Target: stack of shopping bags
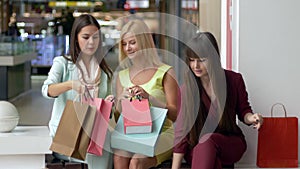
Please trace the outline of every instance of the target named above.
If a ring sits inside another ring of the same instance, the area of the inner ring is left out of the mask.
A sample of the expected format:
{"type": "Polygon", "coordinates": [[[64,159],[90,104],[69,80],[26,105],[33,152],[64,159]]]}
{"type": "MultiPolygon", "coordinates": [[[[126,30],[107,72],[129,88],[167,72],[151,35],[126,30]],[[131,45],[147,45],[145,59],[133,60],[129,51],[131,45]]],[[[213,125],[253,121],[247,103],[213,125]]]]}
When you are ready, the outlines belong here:
{"type": "Polygon", "coordinates": [[[122,101],[121,106],[122,104],[122,111],[124,126],[124,133],[127,134],[150,133],[152,132],[152,120],[149,105],[149,103],[147,99],[139,99],[131,100],[127,99],[122,101]]]}
{"type": "Polygon", "coordinates": [[[111,147],[117,149],[123,150],[131,152],[145,155],[151,157],[155,156],[155,146],[162,128],[164,122],[167,114],[167,109],[149,106],[149,103],[147,99],[137,99],[133,100],[123,100],[121,104],[122,106],[122,111],[121,115],[118,120],[116,127],[111,137],[111,147]]]}
{"type": "MultiPolygon", "coordinates": [[[[52,143],[50,149],[54,152],[70,157],[71,157],[85,161],[86,153],[89,153],[101,156],[109,123],[109,119],[113,104],[112,102],[97,98],[86,98],[78,101],[67,100],[61,119],[52,143]]],[[[139,99],[133,100],[122,100],[122,112],[115,129],[111,136],[111,147],[114,148],[141,154],[153,157],[155,154],[155,146],[157,141],[167,114],[167,109],[150,106],[148,99],[139,99]]]]}
{"type": "Polygon", "coordinates": [[[80,102],[68,100],[64,110],[58,127],[52,143],[50,149],[51,150],[58,153],[81,160],[85,160],[86,154],[88,152],[97,155],[101,157],[109,121],[109,117],[111,112],[112,106],[112,102],[108,101],[98,98],[85,98],[80,102]]]}

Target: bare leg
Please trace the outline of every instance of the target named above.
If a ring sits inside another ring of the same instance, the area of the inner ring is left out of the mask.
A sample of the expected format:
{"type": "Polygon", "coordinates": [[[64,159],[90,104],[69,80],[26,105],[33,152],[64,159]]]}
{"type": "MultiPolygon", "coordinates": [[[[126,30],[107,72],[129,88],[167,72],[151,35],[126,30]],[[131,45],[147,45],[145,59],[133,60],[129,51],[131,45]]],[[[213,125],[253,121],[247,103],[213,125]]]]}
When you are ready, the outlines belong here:
{"type": "Polygon", "coordinates": [[[147,157],[143,155],[137,154],[135,154],[130,161],[130,164],[129,169],[148,169],[152,167],[155,167],[157,163],[156,157],[147,157]]]}
{"type": "Polygon", "coordinates": [[[125,151],[119,150],[115,150],[114,153],[114,158],[113,156],[114,162],[114,169],[129,169],[130,160],[132,155],[130,155],[132,154],[125,151]]]}

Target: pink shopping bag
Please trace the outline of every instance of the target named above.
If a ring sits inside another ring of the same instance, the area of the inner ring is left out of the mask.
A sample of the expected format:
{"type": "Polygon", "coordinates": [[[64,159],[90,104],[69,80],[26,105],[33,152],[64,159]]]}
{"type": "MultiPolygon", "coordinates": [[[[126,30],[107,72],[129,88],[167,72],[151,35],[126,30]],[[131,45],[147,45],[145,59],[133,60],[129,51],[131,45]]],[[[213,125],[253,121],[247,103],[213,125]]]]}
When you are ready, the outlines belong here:
{"type": "Polygon", "coordinates": [[[149,102],[148,99],[144,99],[138,100],[140,99],[131,100],[125,99],[124,101],[123,99],[121,103],[122,107],[122,112],[124,123],[124,133],[127,134],[147,133],[151,133],[152,131],[152,120],[149,106],[149,102]]]}
{"type": "Polygon", "coordinates": [[[93,130],[92,130],[90,142],[88,147],[87,152],[98,156],[102,156],[102,152],[108,127],[109,119],[113,103],[111,101],[107,101],[103,99],[99,98],[92,98],[94,99],[88,98],[90,99],[84,100],[91,105],[96,106],[97,110],[94,123],[93,130]]]}

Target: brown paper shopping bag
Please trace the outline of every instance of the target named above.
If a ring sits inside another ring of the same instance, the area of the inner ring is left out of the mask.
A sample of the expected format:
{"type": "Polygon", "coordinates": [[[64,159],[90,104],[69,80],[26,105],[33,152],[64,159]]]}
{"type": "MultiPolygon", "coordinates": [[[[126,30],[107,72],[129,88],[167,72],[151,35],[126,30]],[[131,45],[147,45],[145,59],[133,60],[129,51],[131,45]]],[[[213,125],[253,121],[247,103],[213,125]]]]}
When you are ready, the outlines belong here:
{"type": "Polygon", "coordinates": [[[68,99],[64,110],[58,127],[52,143],[49,150],[71,157],[82,160],[85,160],[86,155],[88,146],[90,141],[90,136],[93,126],[96,113],[96,108],[88,104],[69,100],[68,99]]]}

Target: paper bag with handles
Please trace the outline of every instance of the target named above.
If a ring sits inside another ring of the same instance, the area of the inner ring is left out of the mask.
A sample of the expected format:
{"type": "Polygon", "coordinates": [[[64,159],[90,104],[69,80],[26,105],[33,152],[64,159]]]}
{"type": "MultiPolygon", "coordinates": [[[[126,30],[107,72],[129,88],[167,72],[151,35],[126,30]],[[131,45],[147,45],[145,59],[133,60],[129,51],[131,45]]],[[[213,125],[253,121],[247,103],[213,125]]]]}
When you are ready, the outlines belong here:
{"type": "Polygon", "coordinates": [[[259,130],[258,135],[257,160],[257,166],[265,168],[287,168],[298,167],[298,117],[287,117],[287,113],[284,105],[280,103],[277,103],[272,106],[271,111],[271,117],[264,117],[264,122],[259,130]],[[276,105],[280,105],[283,109],[285,116],[283,117],[273,117],[273,109],[276,105]]]}
{"type": "Polygon", "coordinates": [[[113,103],[111,101],[107,101],[103,99],[99,98],[88,98],[90,99],[86,99],[82,102],[85,102],[91,105],[96,106],[96,110],[97,108],[93,129],[91,135],[91,139],[88,147],[87,152],[98,156],[102,156],[102,151],[103,149],[106,136],[108,127],[109,119],[113,103]]]}
{"type": "Polygon", "coordinates": [[[61,119],[52,143],[49,149],[55,152],[61,154],[81,160],[85,160],[86,155],[88,146],[90,141],[90,135],[92,131],[94,120],[96,113],[96,106],[90,106],[89,104],[75,101],[67,100],[61,119]]]}

